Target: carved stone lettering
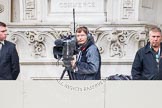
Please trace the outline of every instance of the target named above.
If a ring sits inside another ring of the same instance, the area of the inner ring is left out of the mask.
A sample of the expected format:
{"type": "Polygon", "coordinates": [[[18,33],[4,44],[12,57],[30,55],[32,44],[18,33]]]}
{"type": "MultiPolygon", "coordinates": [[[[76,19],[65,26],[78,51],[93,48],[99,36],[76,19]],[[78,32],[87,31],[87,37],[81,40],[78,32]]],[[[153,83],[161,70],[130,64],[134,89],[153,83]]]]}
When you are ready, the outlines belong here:
{"type": "Polygon", "coordinates": [[[134,7],[135,9],[134,4],[134,0],[123,0],[123,14],[122,19],[129,19],[134,18],[134,17],[135,12],[134,14],[135,10],[134,7]]]}
{"type": "Polygon", "coordinates": [[[36,18],[36,7],[35,9],[36,5],[35,7],[36,3],[35,2],[37,1],[33,0],[25,0],[25,8],[24,6],[25,10],[24,8],[25,12],[24,11],[25,15],[25,19],[28,20],[35,20],[36,18]]]}
{"type": "Polygon", "coordinates": [[[104,0],[99,1],[97,0],[87,0],[89,1],[84,0],[80,1],[81,0],[58,0],[60,1],[56,0],[58,1],[54,0],[50,0],[52,1],[48,3],[51,3],[49,4],[51,8],[50,11],[53,12],[71,12],[73,8],[75,8],[77,12],[102,12],[104,7],[104,0]]]}

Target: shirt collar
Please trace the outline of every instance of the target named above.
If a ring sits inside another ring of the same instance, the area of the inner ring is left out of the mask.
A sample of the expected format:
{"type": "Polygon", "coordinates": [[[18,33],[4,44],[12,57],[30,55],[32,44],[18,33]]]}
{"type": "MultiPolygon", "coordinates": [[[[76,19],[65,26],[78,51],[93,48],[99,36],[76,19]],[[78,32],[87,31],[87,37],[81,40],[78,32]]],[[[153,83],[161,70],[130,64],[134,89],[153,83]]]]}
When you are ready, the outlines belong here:
{"type": "Polygon", "coordinates": [[[1,42],[4,46],[4,41],[0,41],[1,42]]]}

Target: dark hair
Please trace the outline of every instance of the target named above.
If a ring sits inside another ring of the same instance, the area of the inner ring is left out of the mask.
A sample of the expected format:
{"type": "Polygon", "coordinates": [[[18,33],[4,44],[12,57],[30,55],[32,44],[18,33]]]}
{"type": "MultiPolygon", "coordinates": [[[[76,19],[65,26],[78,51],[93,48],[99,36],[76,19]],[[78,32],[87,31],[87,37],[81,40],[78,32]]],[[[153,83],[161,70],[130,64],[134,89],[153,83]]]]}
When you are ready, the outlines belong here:
{"type": "Polygon", "coordinates": [[[6,27],[6,24],[2,22],[0,22],[0,26],[6,27]]]}
{"type": "Polygon", "coordinates": [[[87,27],[83,26],[78,28],[77,27],[76,33],[81,33],[83,31],[87,36],[89,32],[89,31],[87,27]]]}

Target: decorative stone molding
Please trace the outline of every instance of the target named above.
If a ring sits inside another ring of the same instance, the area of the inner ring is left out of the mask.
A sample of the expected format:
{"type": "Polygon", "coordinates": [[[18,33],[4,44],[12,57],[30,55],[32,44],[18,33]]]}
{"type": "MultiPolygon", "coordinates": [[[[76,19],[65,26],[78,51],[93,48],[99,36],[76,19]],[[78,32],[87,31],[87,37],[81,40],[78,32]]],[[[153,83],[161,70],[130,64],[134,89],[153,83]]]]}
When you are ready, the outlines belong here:
{"type": "Polygon", "coordinates": [[[23,31],[15,31],[17,32],[12,31],[8,31],[9,39],[11,42],[15,43],[15,44],[19,42],[19,38],[23,38],[24,39],[27,44],[28,42],[27,38],[25,38],[24,33],[23,31]]]}
{"type": "Polygon", "coordinates": [[[25,13],[24,17],[25,15],[25,20],[36,20],[37,18],[36,5],[36,0],[25,0],[24,5],[24,15],[25,13]]]}
{"type": "Polygon", "coordinates": [[[46,48],[47,48],[46,43],[49,43],[47,42],[47,38],[49,38],[49,37],[53,39],[54,40],[60,38],[61,38],[61,36],[65,35],[65,36],[70,32],[68,31],[58,31],[54,30],[52,31],[42,31],[44,32],[40,31],[19,31],[13,32],[15,31],[10,31],[9,34],[10,39],[9,40],[15,43],[19,43],[19,39],[20,37],[24,39],[22,40],[25,40],[26,44],[28,44],[32,49],[31,55],[34,56],[42,57],[46,57],[46,53],[48,53],[46,48]]]}
{"type": "Polygon", "coordinates": [[[122,0],[123,2],[122,6],[123,10],[122,8],[123,11],[122,15],[122,19],[130,19],[134,18],[135,14],[135,1],[133,0],[122,0]]]}
{"type": "Polygon", "coordinates": [[[65,36],[71,34],[73,30],[74,29],[70,26],[69,25],[69,30],[65,31],[67,30],[58,31],[53,28],[50,28],[54,31],[49,31],[49,32],[55,39],[59,39],[63,37],[60,36],[65,36]]]}
{"type": "Polygon", "coordinates": [[[15,43],[18,43],[18,41],[20,37],[24,39],[25,41],[26,39],[27,44],[30,46],[32,46],[32,52],[33,50],[32,55],[38,56],[42,56],[40,57],[46,56],[45,54],[46,50],[45,43],[44,45],[45,40],[45,36],[41,34],[38,33],[40,32],[28,31],[22,31],[12,32],[12,31],[9,33],[10,37],[9,35],[10,39],[8,39],[15,43]]]}
{"type": "Polygon", "coordinates": [[[100,33],[99,34],[99,38],[97,44],[99,48],[100,52],[100,53],[104,53],[105,50],[109,49],[110,53],[110,57],[116,57],[122,58],[127,54],[125,53],[130,53],[128,52],[127,52],[125,46],[127,46],[129,41],[130,41],[130,39],[134,38],[134,40],[138,42],[143,41],[147,40],[146,39],[146,35],[145,31],[128,30],[111,30],[109,31],[104,31],[100,33]],[[106,45],[106,42],[103,43],[102,40],[103,42],[106,37],[108,43],[110,44],[106,45]],[[104,46],[106,46],[110,47],[108,48],[104,46]],[[108,49],[104,49],[104,47],[106,48],[108,49]]]}
{"type": "Polygon", "coordinates": [[[4,10],[4,5],[0,4],[0,12],[1,14],[4,10]]]}
{"type": "Polygon", "coordinates": [[[34,55],[45,56],[46,49],[44,43],[45,39],[44,35],[42,35],[36,32],[32,31],[27,31],[29,32],[25,32],[25,34],[30,43],[31,46],[32,44],[33,48],[33,53],[34,55]]]}
{"type": "Polygon", "coordinates": [[[147,39],[146,36],[146,34],[147,36],[146,31],[137,31],[134,35],[134,39],[139,42],[140,41],[145,41],[147,39]]]}
{"type": "Polygon", "coordinates": [[[15,35],[12,35],[11,37],[11,41],[14,43],[16,43],[18,39],[19,38],[15,35]]]}
{"type": "MultiPolygon", "coordinates": [[[[118,58],[122,58],[126,57],[127,53],[129,53],[127,48],[129,45],[133,47],[135,47],[130,44],[130,41],[134,43],[138,43],[136,48],[135,49],[139,48],[145,45],[145,43],[147,40],[146,35],[147,35],[145,30],[144,28],[140,30],[141,29],[137,29],[131,28],[133,29],[127,29],[127,27],[117,28],[119,29],[112,27],[106,29],[108,30],[99,30],[103,28],[102,27],[99,29],[90,29],[90,32],[94,35],[94,39],[98,47],[101,54],[106,55],[108,54],[107,58],[117,59],[118,58]]],[[[50,27],[50,29],[49,30],[41,31],[37,30],[33,31],[29,30],[30,31],[19,31],[12,33],[10,33],[10,38],[14,43],[18,42],[19,38],[16,36],[22,36],[30,47],[32,48],[32,55],[43,57],[47,56],[46,54],[48,53],[47,50],[48,47],[46,46],[48,42],[47,38],[49,38],[49,37],[53,39],[52,44],[53,45],[54,40],[60,38],[61,35],[65,35],[65,36],[69,33],[70,33],[71,28],[70,27],[63,30],[63,29],[58,30],[55,28],[50,27]]]]}

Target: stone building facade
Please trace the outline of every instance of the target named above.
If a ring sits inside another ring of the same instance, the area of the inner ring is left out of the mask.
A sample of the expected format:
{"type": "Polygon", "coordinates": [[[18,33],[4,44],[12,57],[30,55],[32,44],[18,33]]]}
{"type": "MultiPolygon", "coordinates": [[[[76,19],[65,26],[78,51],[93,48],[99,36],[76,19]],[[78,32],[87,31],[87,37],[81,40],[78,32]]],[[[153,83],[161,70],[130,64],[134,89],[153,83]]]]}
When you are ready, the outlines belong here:
{"type": "Polygon", "coordinates": [[[74,33],[74,28],[78,27],[83,25],[88,27],[90,31],[93,35],[96,43],[100,51],[102,60],[101,73],[102,71],[102,78],[104,79],[110,75],[119,74],[125,74],[130,75],[132,63],[137,50],[142,47],[146,44],[148,40],[148,36],[147,32],[149,27],[153,25],[161,26],[162,22],[161,17],[162,16],[160,10],[161,10],[162,0],[0,0],[0,21],[6,22],[8,26],[8,39],[16,44],[20,59],[21,72],[19,76],[19,80],[46,79],[58,79],[62,73],[64,68],[61,64],[57,65],[58,64],[57,60],[53,58],[53,51],[54,41],[59,38],[60,38],[60,34],[74,33]],[[75,9],[75,24],[74,21],[74,13],[73,9],[75,9]]]}

